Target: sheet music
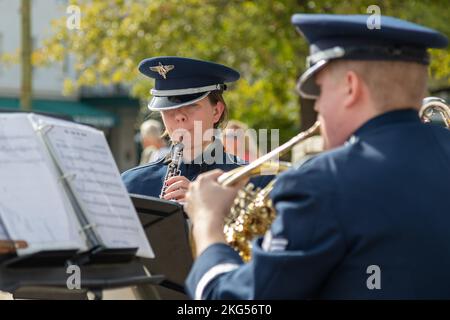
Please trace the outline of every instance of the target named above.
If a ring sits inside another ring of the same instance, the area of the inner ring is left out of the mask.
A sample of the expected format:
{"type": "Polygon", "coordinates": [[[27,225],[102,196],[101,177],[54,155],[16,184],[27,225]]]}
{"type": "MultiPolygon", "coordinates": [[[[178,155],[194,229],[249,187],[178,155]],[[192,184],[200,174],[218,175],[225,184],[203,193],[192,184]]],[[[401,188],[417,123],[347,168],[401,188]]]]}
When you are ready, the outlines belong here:
{"type": "Polygon", "coordinates": [[[0,240],[10,240],[10,239],[4,226],[2,221],[1,220],[0,218],[0,240]]]}
{"type": "Polygon", "coordinates": [[[79,126],[67,126],[53,123],[45,131],[44,136],[58,164],[68,179],[68,182],[84,213],[105,246],[111,248],[122,248],[139,247],[137,255],[150,258],[155,256],[146,237],[136,212],[124,185],[104,135],[101,131],[79,126]]]}
{"type": "Polygon", "coordinates": [[[0,120],[0,217],[11,239],[28,241],[29,248],[20,250],[17,254],[24,254],[36,252],[41,250],[62,249],[80,249],[84,246],[69,217],[68,208],[56,176],[49,167],[49,163],[42,145],[40,143],[26,114],[2,114],[0,120]]]}

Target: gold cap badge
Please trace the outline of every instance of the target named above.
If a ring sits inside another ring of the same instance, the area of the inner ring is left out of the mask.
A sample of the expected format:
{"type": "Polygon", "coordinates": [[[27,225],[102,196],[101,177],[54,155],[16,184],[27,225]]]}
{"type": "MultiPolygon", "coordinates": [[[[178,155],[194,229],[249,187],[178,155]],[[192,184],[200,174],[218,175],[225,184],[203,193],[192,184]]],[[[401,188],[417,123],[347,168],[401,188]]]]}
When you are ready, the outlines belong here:
{"type": "Polygon", "coordinates": [[[150,70],[156,72],[161,75],[165,80],[166,78],[166,74],[170,71],[174,69],[174,65],[162,65],[162,64],[160,61],[158,66],[150,67],[150,70]]]}

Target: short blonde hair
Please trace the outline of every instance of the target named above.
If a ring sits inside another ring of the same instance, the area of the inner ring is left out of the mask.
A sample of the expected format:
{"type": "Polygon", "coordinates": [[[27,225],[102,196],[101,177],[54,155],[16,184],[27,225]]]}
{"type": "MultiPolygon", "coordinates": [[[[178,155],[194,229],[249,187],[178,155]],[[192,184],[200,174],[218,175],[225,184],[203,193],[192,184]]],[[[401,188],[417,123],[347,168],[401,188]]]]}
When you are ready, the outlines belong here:
{"type": "Polygon", "coordinates": [[[426,94],[427,90],[427,66],[415,62],[393,61],[366,61],[344,60],[338,60],[331,63],[329,67],[335,79],[340,78],[343,72],[351,70],[355,72],[362,79],[369,89],[371,97],[380,111],[384,111],[395,108],[402,107],[413,107],[420,108],[422,101],[426,94]]]}

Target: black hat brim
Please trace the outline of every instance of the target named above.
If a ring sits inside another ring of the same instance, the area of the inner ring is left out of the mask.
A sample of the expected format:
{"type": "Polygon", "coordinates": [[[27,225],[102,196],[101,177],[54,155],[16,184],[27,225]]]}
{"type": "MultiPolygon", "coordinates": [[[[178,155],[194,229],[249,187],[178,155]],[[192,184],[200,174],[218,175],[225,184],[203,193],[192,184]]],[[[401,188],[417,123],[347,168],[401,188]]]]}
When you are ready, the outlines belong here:
{"type": "Polygon", "coordinates": [[[184,106],[191,105],[199,101],[208,96],[209,92],[203,92],[195,94],[186,95],[178,96],[155,96],[149,101],[148,106],[149,111],[158,111],[171,110],[179,108],[184,106]]]}
{"type": "Polygon", "coordinates": [[[297,84],[297,90],[302,97],[308,99],[317,99],[320,95],[320,90],[319,86],[315,83],[315,77],[319,71],[323,69],[327,65],[329,61],[327,60],[321,60],[305,71],[300,78],[297,84]]]}

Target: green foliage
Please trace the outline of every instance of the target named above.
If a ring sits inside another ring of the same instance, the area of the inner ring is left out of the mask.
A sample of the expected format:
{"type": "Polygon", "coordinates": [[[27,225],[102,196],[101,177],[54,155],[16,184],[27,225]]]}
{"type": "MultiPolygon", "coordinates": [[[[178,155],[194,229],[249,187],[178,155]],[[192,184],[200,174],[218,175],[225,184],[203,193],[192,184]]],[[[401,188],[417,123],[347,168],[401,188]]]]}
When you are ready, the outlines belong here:
{"type": "MultiPolygon", "coordinates": [[[[305,42],[296,32],[290,22],[291,14],[299,12],[322,13],[366,13],[367,7],[373,4],[379,5],[383,14],[401,17],[436,28],[450,36],[448,1],[424,0],[395,0],[375,1],[371,0],[319,1],[286,0],[279,1],[211,0],[132,0],[80,0],[71,2],[81,7],[81,30],[70,30],[66,28],[66,15],[53,23],[54,34],[39,51],[42,62],[61,60],[69,53],[75,55],[78,78],[75,84],[67,80],[65,85],[68,89],[83,85],[122,83],[131,83],[132,94],[145,100],[149,98],[148,93],[153,84],[139,75],[136,69],[138,62],[147,57],[161,55],[176,55],[210,60],[229,65],[239,70],[243,77],[224,95],[230,108],[231,117],[244,121],[254,128],[280,128],[282,141],[293,135],[299,128],[298,96],[295,91],[295,81],[303,71],[308,50],[305,42]]],[[[450,55],[448,51],[436,51],[432,53],[436,59],[431,68],[433,78],[449,81],[450,67],[450,55]]]]}

